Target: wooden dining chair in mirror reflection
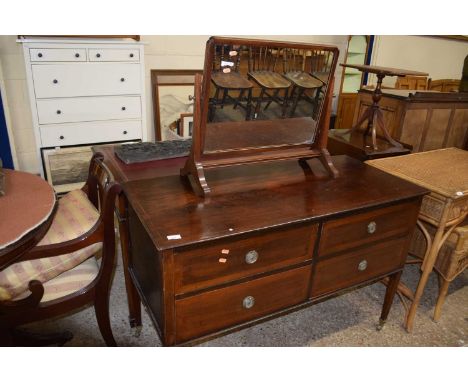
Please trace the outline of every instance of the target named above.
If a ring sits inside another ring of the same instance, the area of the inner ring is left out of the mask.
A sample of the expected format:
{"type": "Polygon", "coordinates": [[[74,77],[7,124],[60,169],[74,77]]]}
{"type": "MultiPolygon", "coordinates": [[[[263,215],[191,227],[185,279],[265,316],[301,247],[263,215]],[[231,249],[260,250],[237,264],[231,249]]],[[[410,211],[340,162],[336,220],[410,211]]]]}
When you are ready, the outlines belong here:
{"type": "Polygon", "coordinates": [[[211,80],[215,88],[214,98],[210,98],[210,106],[209,121],[213,121],[217,107],[223,109],[226,104],[233,104],[233,110],[236,110],[238,106],[245,110],[245,120],[249,120],[251,113],[252,90],[253,86],[251,82],[240,74],[239,69],[241,61],[247,58],[248,52],[243,50],[241,46],[237,45],[220,45],[215,48],[215,55],[213,63],[213,68],[211,80]],[[228,93],[237,92],[235,98],[228,93]],[[220,92],[222,93],[220,100],[220,92]]]}
{"type": "Polygon", "coordinates": [[[291,86],[291,82],[280,74],[277,70],[281,70],[281,49],[276,47],[262,46],[249,46],[249,56],[248,77],[256,83],[260,88],[260,93],[256,101],[253,119],[257,119],[259,115],[262,103],[267,102],[263,110],[265,112],[273,101],[281,106],[281,117],[284,118],[287,112],[289,87],[291,86]]]}
{"type": "Polygon", "coordinates": [[[324,82],[313,75],[309,72],[312,68],[311,63],[312,57],[315,52],[297,49],[284,49],[283,54],[283,61],[284,75],[292,84],[292,88],[289,96],[290,102],[292,102],[291,108],[288,116],[293,117],[300,100],[304,100],[312,104],[311,116],[315,116],[320,102],[320,90],[324,83],[324,82]]]}

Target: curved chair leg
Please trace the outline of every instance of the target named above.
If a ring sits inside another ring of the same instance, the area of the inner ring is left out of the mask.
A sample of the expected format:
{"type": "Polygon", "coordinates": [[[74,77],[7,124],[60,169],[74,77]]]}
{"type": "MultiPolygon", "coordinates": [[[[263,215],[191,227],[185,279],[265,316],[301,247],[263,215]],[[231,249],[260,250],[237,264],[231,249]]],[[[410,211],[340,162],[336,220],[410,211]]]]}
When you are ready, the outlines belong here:
{"type": "Polygon", "coordinates": [[[103,338],[107,346],[117,346],[116,342],[113,336],[111,327],[110,323],[109,312],[109,300],[107,295],[103,297],[96,297],[95,305],[94,306],[97,320],[100,331],[103,338]]]}

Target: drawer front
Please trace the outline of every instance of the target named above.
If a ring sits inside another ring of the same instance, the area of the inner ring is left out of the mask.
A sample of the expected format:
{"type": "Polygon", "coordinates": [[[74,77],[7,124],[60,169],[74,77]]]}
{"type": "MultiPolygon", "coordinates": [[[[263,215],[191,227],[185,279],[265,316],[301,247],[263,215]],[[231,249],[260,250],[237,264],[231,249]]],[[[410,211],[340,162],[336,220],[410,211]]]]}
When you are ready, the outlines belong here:
{"type": "Polygon", "coordinates": [[[119,96],[115,97],[92,97],[52,99],[41,99],[37,100],[37,107],[39,124],[48,124],[74,122],[89,121],[120,119],[136,119],[141,118],[141,104],[140,97],[132,96],[119,96]]]}
{"type": "Polygon", "coordinates": [[[65,48],[61,49],[51,48],[37,49],[39,48],[34,48],[29,50],[31,62],[83,62],[87,60],[86,49],[65,48]]]}
{"type": "Polygon", "coordinates": [[[177,252],[174,258],[175,276],[175,286],[176,294],[179,294],[211,286],[267,271],[281,268],[288,265],[295,264],[311,259],[317,235],[317,225],[307,225],[275,231],[267,231],[261,235],[207,245],[194,249],[177,252]]]}
{"type": "Polygon", "coordinates": [[[33,79],[36,98],[73,97],[78,96],[91,96],[137,94],[141,93],[140,68],[140,64],[105,64],[84,63],[77,65],[63,65],[59,64],[43,65],[32,65],[33,79]]]}
{"type": "Polygon", "coordinates": [[[40,128],[41,138],[43,147],[50,147],[74,145],[98,142],[107,142],[128,140],[135,139],[141,139],[141,121],[113,121],[109,122],[104,122],[87,124],[85,123],[65,125],[48,125],[40,128]]]}
{"type": "Polygon", "coordinates": [[[178,300],[176,300],[176,339],[178,343],[250,320],[298,304],[307,300],[308,290],[311,273],[311,266],[305,266],[236,285],[208,292],[178,300]]]}
{"type": "Polygon", "coordinates": [[[414,229],[419,207],[417,202],[401,204],[351,216],[326,222],[323,227],[322,235],[319,250],[319,256],[327,255],[394,236],[403,235],[408,233],[414,229]]]}
{"type": "Polygon", "coordinates": [[[353,286],[384,274],[389,273],[404,266],[408,248],[408,237],[407,237],[380,242],[367,247],[330,258],[319,261],[316,265],[311,292],[312,297],[333,292],[345,288],[353,286]]]}
{"type": "Polygon", "coordinates": [[[139,62],[140,58],[138,49],[89,49],[89,60],[92,61],[99,62],[120,61],[139,62]]]}

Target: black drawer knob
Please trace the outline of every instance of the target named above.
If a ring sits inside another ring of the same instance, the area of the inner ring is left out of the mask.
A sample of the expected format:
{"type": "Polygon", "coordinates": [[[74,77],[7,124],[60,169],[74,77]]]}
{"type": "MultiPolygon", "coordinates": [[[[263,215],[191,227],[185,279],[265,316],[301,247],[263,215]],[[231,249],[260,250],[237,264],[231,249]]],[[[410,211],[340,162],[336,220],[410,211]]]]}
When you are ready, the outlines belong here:
{"type": "Polygon", "coordinates": [[[97,53],[96,56],[98,58],[100,58],[101,57],[100,53],[97,53]]]}
{"type": "Polygon", "coordinates": [[[62,141],[64,138],[64,136],[62,135],[59,137],[62,141]]]}
{"type": "Polygon", "coordinates": [[[78,54],[77,52],[75,55],[76,58],[79,58],[80,56],[79,52],[78,54]]]}
{"type": "Polygon", "coordinates": [[[124,106],[120,109],[123,111],[127,110],[126,109],[126,107],[124,106]]]}
{"type": "Polygon", "coordinates": [[[57,114],[61,114],[61,110],[57,110],[56,112],[57,114]]]}
{"type": "Polygon", "coordinates": [[[58,82],[57,78],[56,80],[55,78],[53,81],[54,84],[57,84],[58,82]]]}
{"type": "Polygon", "coordinates": [[[134,56],[134,54],[132,53],[130,53],[130,57],[133,58],[134,56]]]}
{"type": "Polygon", "coordinates": [[[39,58],[43,57],[43,54],[42,53],[38,53],[38,57],[41,57],[39,58]]]}
{"type": "Polygon", "coordinates": [[[121,78],[120,81],[123,82],[125,81],[125,78],[121,78]]]}
{"type": "Polygon", "coordinates": [[[126,135],[127,133],[126,129],[125,131],[124,129],[123,134],[126,135]]]}

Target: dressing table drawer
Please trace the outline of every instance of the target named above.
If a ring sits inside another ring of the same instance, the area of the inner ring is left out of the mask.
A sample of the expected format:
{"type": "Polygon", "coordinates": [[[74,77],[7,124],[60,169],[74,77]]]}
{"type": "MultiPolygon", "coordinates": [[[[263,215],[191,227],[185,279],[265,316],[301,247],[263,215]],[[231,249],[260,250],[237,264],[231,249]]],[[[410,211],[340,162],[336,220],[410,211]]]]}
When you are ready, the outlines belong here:
{"type": "Polygon", "coordinates": [[[403,267],[406,258],[408,245],[408,237],[403,237],[382,242],[327,259],[322,260],[317,263],[313,278],[311,293],[312,297],[316,297],[320,295],[329,293],[358,284],[371,279],[399,269],[403,267]]]}
{"type": "Polygon", "coordinates": [[[139,62],[140,57],[139,56],[139,49],[105,49],[99,48],[101,49],[89,49],[89,61],[100,62],[124,61],[135,62],[139,62]]]}
{"type": "Polygon", "coordinates": [[[311,275],[311,266],[305,266],[236,285],[207,292],[175,301],[176,323],[176,339],[178,343],[234,325],[251,320],[300,303],[307,300],[308,288],[311,275]]]}
{"type": "Polygon", "coordinates": [[[176,295],[249,276],[303,262],[312,258],[312,254],[317,235],[318,228],[316,223],[315,225],[304,225],[281,230],[271,231],[267,234],[262,234],[228,241],[226,240],[217,244],[203,245],[197,248],[176,252],[174,258],[175,280],[175,287],[176,295]]]}
{"type": "Polygon", "coordinates": [[[84,63],[74,65],[64,64],[36,65],[32,65],[32,71],[36,98],[74,97],[83,96],[95,96],[114,95],[137,94],[141,93],[141,69],[139,64],[125,63],[120,64],[98,63],[84,63]]]}
{"type": "Polygon", "coordinates": [[[358,246],[392,237],[404,235],[414,229],[414,225],[419,207],[413,203],[404,203],[343,218],[329,221],[324,223],[322,235],[319,250],[319,256],[323,256],[350,249],[358,246]]]}
{"type": "Polygon", "coordinates": [[[43,147],[48,147],[67,146],[87,143],[91,140],[95,142],[105,142],[120,141],[136,139],[141,139],[141,121],[105,121],[94,123],[85,123],[62,125],[46,125],[40,128],[41,134],[41,138],[43,147]]]}
{"type": "Polygon", "coordinates": [[[37,106],[39,125],[48,124],[74,122],[120,119],[136,119],[141,118],[141,99],[137,96],[118,96],[116,97],[90,97],[51,99],[41,99],[37,100],[37,106]]]}
{"type": "Polygon", "coordinates": [[[31,62],[84,62],[87,60],[86,49],[82,48],[40,48],[34,48],[29,50],[31,62]]]}

